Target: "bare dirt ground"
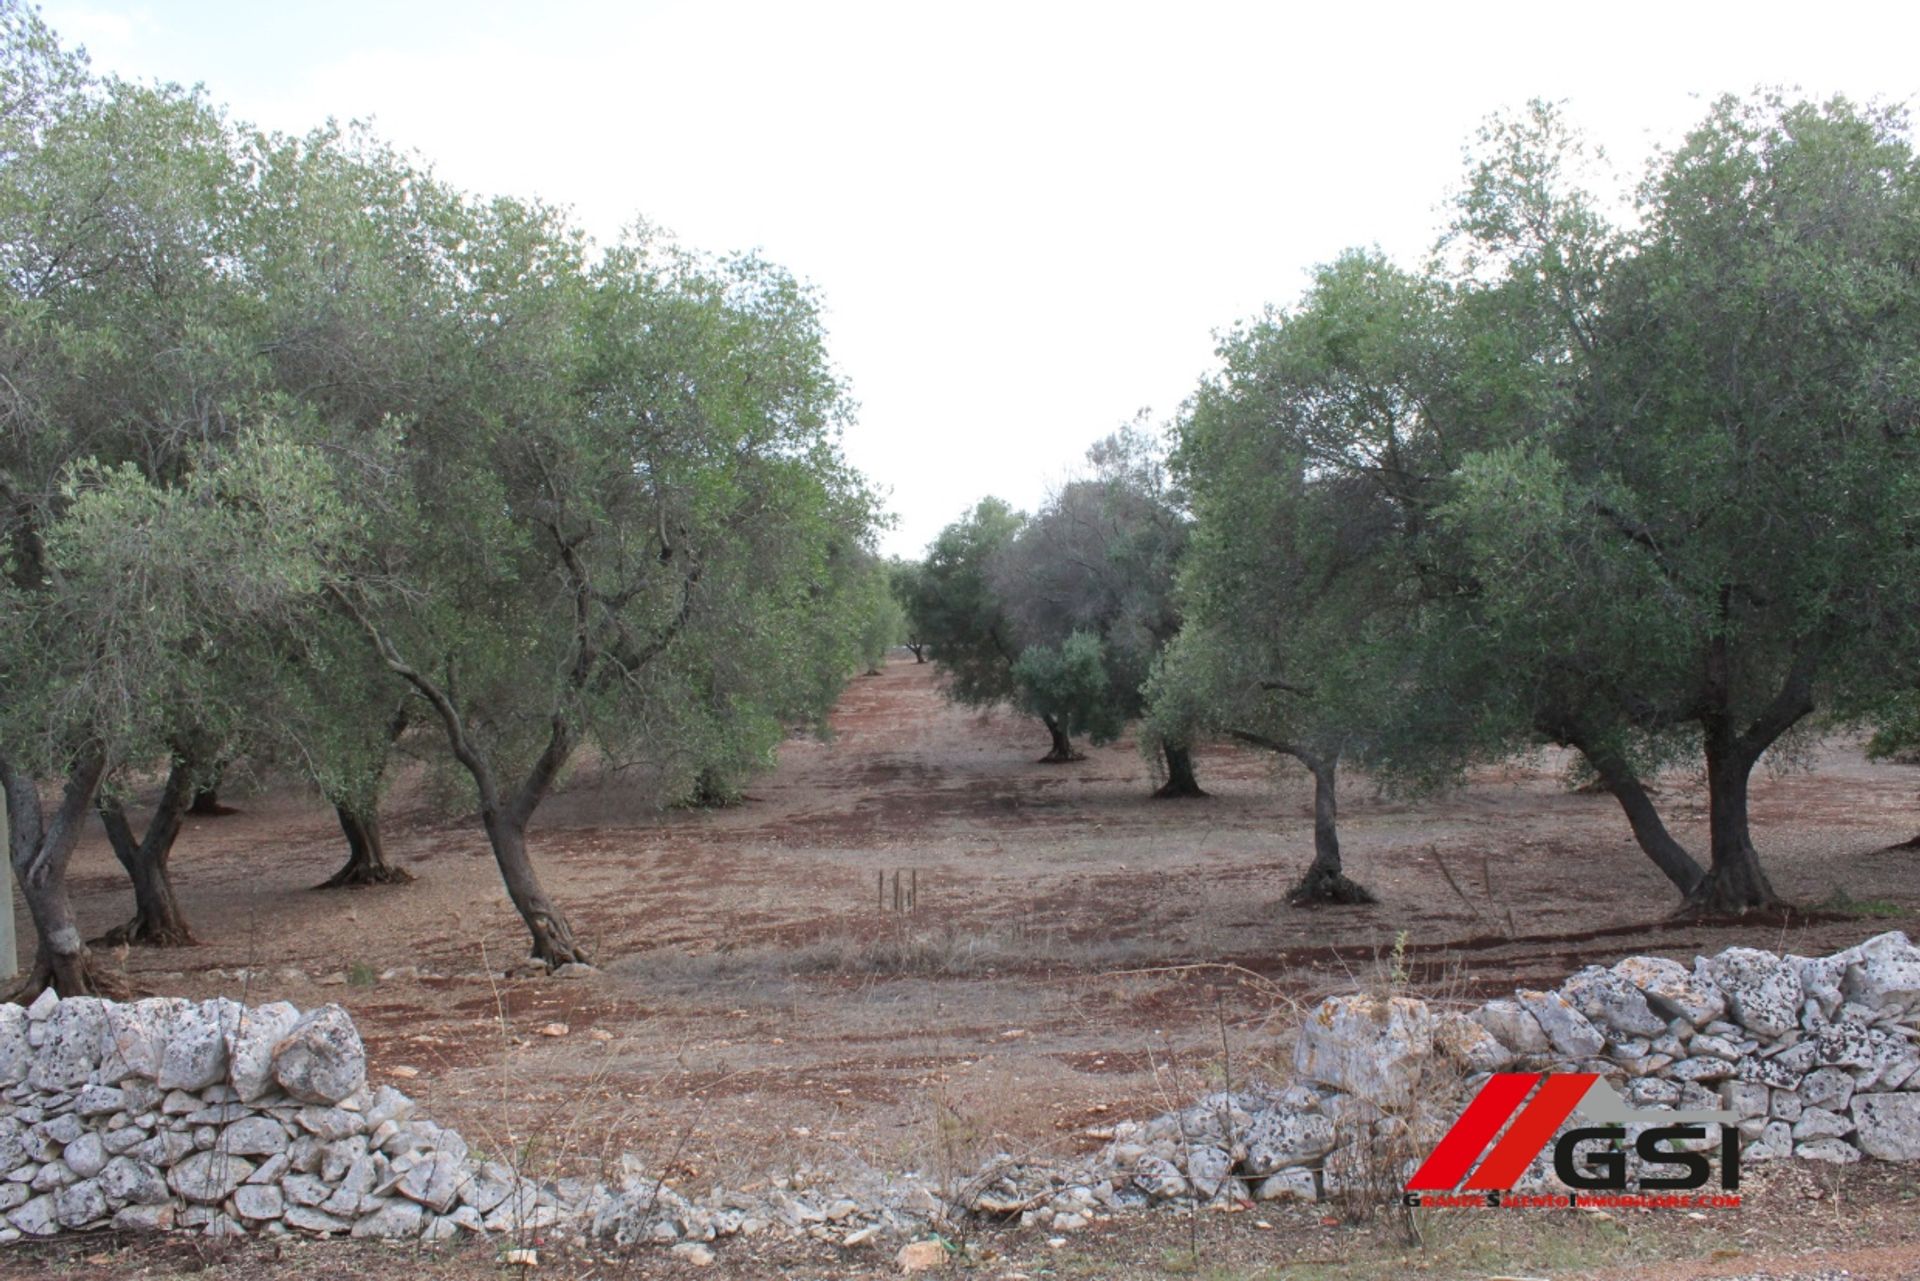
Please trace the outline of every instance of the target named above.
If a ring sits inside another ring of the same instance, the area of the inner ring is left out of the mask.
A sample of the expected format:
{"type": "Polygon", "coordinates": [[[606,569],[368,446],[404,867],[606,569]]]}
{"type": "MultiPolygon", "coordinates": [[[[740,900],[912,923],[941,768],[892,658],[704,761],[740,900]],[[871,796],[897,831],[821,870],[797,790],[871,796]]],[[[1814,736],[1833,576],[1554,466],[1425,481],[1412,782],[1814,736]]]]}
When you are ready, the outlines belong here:
{"type": "MultiPolygon", "coordinates": [[[[180,895],[204,945],[126,957],[134,984],[157,993],[346,1005],[369,1043],[373,1078],[405,1088],[437,1118],[530,1167],[579,1172],[628,1150],[690,1187],[743,1184],[801,1166],[919,1170],[958,1180],[988,1153],[1065,1154],[1098,1146],[1095,1131],[1285,1060],[1285,1035],[1299,1003],[1376,976],[1403,932],[1416,986],[1452,998],[1555,982],[1573,969],[1642,951],[1688,958],[1735,943],[1819,953],[1907,923],[1920,900],[1920,850],[1889,848],[1920,831],[1920,770],[1870,763],[1846,743],[1816,751],[1809,768],[1756,779],[1753,817],[1777,890],[1819,910],[1791,922],[1675,923],[1668,886],[1636,848],[1612,799],[1569,790],[1562,760],[1548,756],[1489,770],[1442,798],[1394,798],[1350,777],[1340,797],[1348,872],[1381,895],[1377,907],[1299,911],[1283,900],[1310,853],[1311,787],[1303,773],[1228,747],[1198,753],[1205,801],[1153,801],[1147,767],[1129,742],[1065,766],[1036,765],[1045,731],[1009,713],[978,715],[942,703],[930,669],[905,660],[849,687],[827,743],[793,740],[743,805],[723,811],[651,813],[615,778],[583,777],[540,811],[533,846],[547,884],[606,967],[583,980],[501,978],[526,947],[476,824],[432,812],[406,788],[386,816],[390,854],[420,879],[411,885],[314,893],[345,852],[330,810],[296,792],[227,797],[241,813],[189,822],[174,856],[180,895]],[[913,912],[893,911],[894,875],[918,893],[913,912]]],[[[1021,1231],[993,1235],[985,1276],[1818,1276],[1920,1276],[1907,1173],[1859,1167],[1843,1172],[1755,1172],[1750,1206],[1700,1223],[1672,1216],[1432,1222],[1416,1247],[1391,1223],[1329,1224],[1306,1212],[1106,1223],[1058,1248],[1021,1231]]],[[[102,1244],[0,1253],[0,1265],[79,1275],[260,1274],[268,1249],[102,1244]]],[[[485,1250],[438,1257],[271,1248],[287,1275],[481,1275],[494,1267],[485,1250]]],[[[789,1248],[721,1249],[721,1270],[745,1276],[879,1276],[883,1262],[789,1248]]],[[[125,882],[96,830],[75,859],[81,925],[98,934],[130,913],[125,882]]],[[[548,1253],[541,1276],[670,1275],[665,1259],[548,1253]]],[[[1694,779],[1666,776],[1660,801],[1678,835],[1701,848],[1705,801],[1694,779]]]]}

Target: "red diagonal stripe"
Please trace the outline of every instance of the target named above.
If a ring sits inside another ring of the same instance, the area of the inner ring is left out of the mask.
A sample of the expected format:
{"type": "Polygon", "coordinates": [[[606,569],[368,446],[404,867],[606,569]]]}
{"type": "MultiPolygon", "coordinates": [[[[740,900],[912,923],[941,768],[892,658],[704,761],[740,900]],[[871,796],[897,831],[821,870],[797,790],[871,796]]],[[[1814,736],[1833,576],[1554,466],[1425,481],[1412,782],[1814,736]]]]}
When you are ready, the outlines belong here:
{"type": "Polygon", "coordinates": [[[1597,1077],[1591,1073],[1550,1074],[1537,1093],[1464,1187],[1468,1190],[1509,1190],[1580,1101],[1597,1077]]]}
{"type": "Polygon", "coordinates": [[[1451,1190],[1457,1186],[1497,1132],[1542,1077],[1533,1073],[1504,1073],[1492,1075],[1405,1187],[1409,1190],[1451,1190]]]}

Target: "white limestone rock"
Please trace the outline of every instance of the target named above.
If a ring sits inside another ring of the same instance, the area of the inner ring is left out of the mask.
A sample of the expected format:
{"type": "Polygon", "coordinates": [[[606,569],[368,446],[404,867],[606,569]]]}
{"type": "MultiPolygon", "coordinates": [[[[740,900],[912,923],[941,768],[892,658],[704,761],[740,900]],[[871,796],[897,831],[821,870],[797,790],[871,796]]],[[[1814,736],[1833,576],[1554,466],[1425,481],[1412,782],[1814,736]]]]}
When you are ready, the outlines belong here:
{"type": "Polygon", "coordinates": [[[161,1205],[171,1200],[167,1182],[155,1167],[130,1157],[120,1156],[108,1161],[96,1180],[111,1201],[141,1205],[161,1205]]]}
{"type": "Polygon", "coordinates": [[[1669,1019],[1680,1018],[1693,1025],[1704,1024],[1718,1017],[1725,1008],[1725,1000],[1716,988],[1701,981],[1685,966],[1668,958],[1637,956],[1624,959],[1612,966],[1612,972],[1641,990],[1655,1014],[1669,1019]]]}
{"type": "Polygon", "coordinates": [[[245,1011],[233,1040],[231,1052],[231,1082],[237,1098],[243,1102],[255,1102],[268,1094],[274,1089],[273,1050],[299,1020],[299,1011],[287,1002],[274,1002],[245,1011]]]}
{"type": "Polygon", "coordinates": [[[1466,1017],[1483,1027],[1499,1042],[1516,1055],[1522,1057],[1548,1053],[1551,1049],[1551,1042],[1537,1020],[1516,1001],[1506,998],[1496,998],[1467,1013],[1466,1017]]]}
{"type": "Polygon", "coordinates": [[[249,1115],[228,1124],[222,1132],[215,1146],[217,1150],[244,1156],[274,1156],[284,1154],[289,1143],[286,1131],[278,1122],[267,1116],[249,1115]]]}
{"type": "Polygon", "coordinates": [[[110,1005],[107,1014],[106,1040],[100,1072],[101,1081],[111,1084],[121,1084],[133,1079],[152,1081],[159,1077],[165,1051],[177,1024],[185,1012],[194,1009],[193,1003],[179,998],[149,998],[133,1002],[110,1005]]]}
{"type": "Polygon", "coordinates": [[[91,1179],[100,1174],[107,1163],[108,1156],[100,1136],[93,1132],[85,1132],[66,1145],[62,1153],[62,1161],[81,1179],[91,1179]]]}
{"type": "Polygon", "coordinates": [[[1462,1013],[1444,1012],[1436,1018],[1433,1030],[1433,1044],[1438,1052],[1454,1060],[1470,1073],[1499,1071],[1513,1063],[1519,1056],[1479,1022],[1462,1013]]]}
{"type": "Polygon", "coordinates": [[[25,1081],[31,1064],[32,1047],[28,1037],[29,1018],[26,1010],[14,1003],[0,1003],[0,1087],[12,1086],[25,1081]]]}
{"type": "MultiPolygon", "coordinates": [[[[160,1088],[188,1093],[198,1091],[223,1080],[228,1070],[228,1027],[224,1025],[225,1009],[204,1004],[179,1011],[162,1054],[156,1081],[160,1088]]],[[[201,1101],[194,1097],[191,1110],[198,1111],[201,1101]]]]}
{"type": "Polygon", "coordinates": [[[1432,1053],[1432,1013],[1423,1001],[1401,995],[1383,998],[1365,994],[1328,997],[1308,1015],[1297,1035],[1294,1058],[1295,1074],[1303,1080],[1326,1084],[1386,1107],[1400,1106],[1410,1100],[1425,1060],[1432,1053]]]}
{"type": "Polygon", "coordinates": [[[1570,977],[1558,990],[1563,998],[1597,1027],[1630,1037],[1656,1037],[1666,1032],[1668,1019],[1652,1011],[1644,993],[1633,983],[1611,970],[1597,966],[1588,966],[1570,977]]]}
{"type": "Polygon", "coordinates": [[[271,1061],[274,1080],[290,1097],[307,1103],[338,1104],[365,1086],[365,1048],[348,1012],[336,1005],[328,1005],[301,1016],[272,1049],[271,1061]]]}
{"type": "Polygon", "coordinates": [[[84,1180],[53,1193],[53,1206],[55,1215],[61,1225],[70,1230],[80,1230],[106,1221],[112,1212],[99,1184],[92,1180],[84,1180]]]}
{"type": "Polygon", "coordinates": [[[1915,948],[1904,933],[1895,931],[1877,936],[1840,955],[1847,960],[1842,987],[1846,1000],[1880,1011],[1908,1012],[1920,1007],[1920,949],[1915,948]]]}
{"type": "Polygon", "coordinates": [[[1285,1168],[1304,1164],[1324,1155],[1335,1146],[1335,1130],[1331,1120],[1318,1112],[1298,1113],[1277,1106],[1257,1113],[1241,1138],[1245,1149],[1244,1169],[1249,1175],[1265,1176],[1285,1168]]]}
{"type": "Polygon", "coordinates": [[[1516,993],[1516,999],[1537,1020],[1556,1052],[1568,1058],[1583,1059],[1599,1055],[1605,1047],[1605,1039],[1589,1020],[1571,1005],[1557,992],[1543,992],[1522,989],[1516,993]]]}
{"type": "Polygon", "coordinates": [[[424,1211],[420,1205],[412,1201],[402,1199],[388,1201],[354,1223],[350,1234],[355,1238],[404,1239],[419,1236],[424,1225],[424,1211]]]}
{"type": "Polygon", "coordinates": [[[1920,1092],[1854,1094],[1849,1110],[1856,1124],[1855,1142],[1866,1155],[1889,1161],[1920,1161],[1920,1092]]]}
{"type": "Polygon", "coordinates": [[[1256,1185],[1253,1191],[1254,1198],[1259,1201],[1297,1201],[1311,1203],[1318,1199],[1317,1185],[1312,1170],[1296,1167],[1281,1170],[1269,1176],[1256,1185]]]}
{"type": "Polygon", "coordinates": [[[200,1151],[184,1159],[172,1167],[168,1174],[168,1182],[175,1192],[190,1202],[207,1205],[219,1205],[254,1172],[255,1166],[245,1158],[211,1151],[200,1151]]]}
{"type": "Polygon", "coordinates": [[[287,1207],[281,1187],[271,1184],[242,1184],[233,1194],[233,1208],[241,1218],[254,1221],[276,1220],[282,1217],[287,1207]]]}
{"type": "Polygon", "coordinates": [[[41,1043],[33,1052],[26,1083],[39,1090],[50,1093],[67,1091],[87,1083],[99,1066],[107,1025],[106,1009],[109,1003],[98,998],[81,996],[61,999],[42,1022],[43,1034],[41,1043]]]}
{"type": "Polygon", "coordinates": [[[1737,1023],[1763,1038],[1777,1038],[1798,1025],[1803,994],[1797,969],[1770,952],[1752,948],[1730,947],[1714,957],[1696,959],[1696,975],[1715,986],[1726,997],[1728,1012],[1737,1023]]]}

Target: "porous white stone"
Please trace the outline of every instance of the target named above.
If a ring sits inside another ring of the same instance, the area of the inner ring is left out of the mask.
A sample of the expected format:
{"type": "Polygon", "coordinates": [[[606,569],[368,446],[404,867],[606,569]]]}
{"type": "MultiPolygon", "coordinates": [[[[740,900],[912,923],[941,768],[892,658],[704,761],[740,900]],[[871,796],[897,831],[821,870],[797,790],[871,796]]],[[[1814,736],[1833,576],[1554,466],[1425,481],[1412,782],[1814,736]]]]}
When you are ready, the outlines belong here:
{"type": "Polygon", "coordinates": [[[234,1121],[226,1126],[215,1145],[218,1150],[246,1156],[274,1156],[285,1152],[289,1142],[286,1130],[276,1121],[267,1116],[250,1115],[234,1121]]]}
{"type": "Polygon", "coordinates": [[[80,1179],[91,1179],[100,1173],[107,1163],[108,1155],[99,1135],[88,1131],[66,1145],[62,1153],[62,1160],[80,1179]]]}
{"type": "Polygon", "coordinates": [[[131,1079],[153,1080],[159,1077],[165,1050],[177,1022],[184,1012],[194,1008],[192,1003],[178,998],[150,998],[109,1006],[103,1058],[100,1071],[101,1081],[119,1085],[131,1079]]]}
{"type": "Polygon", "coordinates": [[[279,1219],[287,1208],[281,1187],[271,1184],[242,1184],[233,1194],[234,1209],[241,1218],[258,1221],[279,1219]]]}
{"type": "Polygon", "coordinates": [[[137,1204],[124,1207],[116,1213],[111,1221],[113,1229],[124,1231],[167,1231],[173,1228],[176,1216],[175,1206],[169,1204],[137,1204]]]}
{"type": "Polygon", "coordinates": [[[1611,970],[1596,966],[1588,966],[1570,977],[1558,990],[1564,999],[1597,1027],[1627,1036],[1654,1037],[1666,1032],[1668,1019],[1652,1011],[1644,993],[1633,983],[1611,970]]]}
{"type": "Polygon", "coordinates": [[[1567,1057],[1578,1059],[1596,1056],[1604,1049],[1604,1037],[1585,1016],[1575,1009],[1557,992],[1545,992],[1522,989],[1516,993],[1516,999],[1538,1022],[1556,1052],[1567,1057]]]}
{"type": "Polygon", "coordinates": [[[354,1223],[351,1233],[353,1237],[367,1237],[379,1239],[401,1239],[418,1236],[424,1224],[424,1211],[418,1203],[403,1199],[389,1201],[354,1223]]]}
{"type": "Polygon", "coordinates": [[[246,1011],[242,1017],[231,1047],[231,1082],[236,1098],[243,1102],[252,1102],[265,1096],[274,1089],[273,1053],[275,1048],[299,1020],[299,1011],[288,1002],[273,1002],[246,1011]]]}
{"type": "Polygon", "coordinates": [[[109,1161],[96,1180],[112,1201],[145,1205],[165,1204],[170,1198],[167,1182],[153,1166],[126,1156],[119,1156],[109,1161]]]}
{"type": "Polygon", "coordinates": [[[1537,1020],[1516,1001],[1506,998],[1496,998],[1467,1013],[1467,1017],[1484,1028],[1503,1045],[1519,1056],[1543,1054],[1551,1050],[1551,1043],[1537,1020]]]}
{"type": "Polygon", "coordinates": [[[44,1033],[41,1044],[34,1050],[27,1076],[27,1083],[44,1092],[66,1091],[86,1083],[98,1068],[107,1026],[106,1002],[98,998],[80,996],[60,1000],[43,1022],[44,1033]]]}
{"type": "Polygon", "coordinates": [[[1368,994],[1328,997],[1306,1017],[1295,1045],[1294,1068],[1300,1078],[1336,1087],[1382,1106],[1397,1106],[1409,1100],[1432,1045],[1432,1014],[1424,1002],[1404,996],[1380,998],[1368,994]]]}
{"type": "Polygon", "coordinates": [[[352,1226],[351,1222],[301,1204],[287,1207],[281,1220],[290,1228],[318,1235],[347,1232],[352,1226]]]}
{"type": "Polygon", "coordinates": [[[28,1038],[29,1017],[26,1010],[18,1005],[9,1003],[0,1003],[0,1087],[12,1086],[25,1081],[31,1064],[32,1047],[28,1038]]]}
{"type": "Polygon", "coordinates": [[[1855,1089],[1855,1082],[1850,1074],[1837,1068],[1823,1067],[1808,1073],[1801,1082],[1799,1093],[1805,1104],[1844,1112],[1848,1107],[1855,1089]]]}
{"type": "MultiPolygon", "coordinates": [[[[189,1007],[179,1012],[162,1053],[156,1081],[160,1088],[185,1092],[197,1091],[224,1079],[228,1065],[227,1030],[221,1023],[221,1010],[202,1007],[189,1007]]],[[[170,1098],[162,1110],[171,1110],[181,1104],[170,1098]]],[[[202,1101],[194,1097],[190,1111],[197,1111],[202,1101]]]]}
{"type": "Polygon", "coordinates": [[[1714,985],[1726,998],[1729,1015],[1743,1027],[1764,1038],[1778,1037],[1798,1025],[1803,994],[1798,971],[1773,953],[1751,948],[1733,947],[1711,958],[1699,958],[1696,962],[1696,975],[1714,985]]]}
{"type": "Polygon", "coordinates": [[[112,1212],[98,1183],[91,1180],[85,1180],[59,1190],[53,1196],[55,1215],[62,1226],[71,1230],[79,1230],[107,1220],[112,1212]]]}
{"type": "Polygon", "coordinates": [[[365,1085],[365,1048],[349,1014],[338,1005],[328,1005],[301,1016],[273,1048],[271,1056],[273,1079],[293,1099],[311,1103],[335,1104],[347,1099],[365,1085]]]}
{"type": "Polygon", "coordinates": [[[1463,1014],[1448,1012],[1436,1017],[1433,1029],[1433,1041],[1436,1051],[1452,1059],[1470,1073],[1497,1071],[1512,1064],[1519,1055],[1478,1022],[1463,1014]]]}
{"type": "Polygon", "coordinates": [[[1890,1161],[1920,1161],[1920,1092],[1854,1094],[1849,1109],[1856,1123],[1856,1143],[1867,1155],[1890,1161]]]}
{"type": "Polygon", "coordinates": [[[1612,972],[1638,988],[1646,998],[1651,1009],[1657,1014],[1669,1019],[1681,1018],[1694,1025],[1704,1024],[1719,1016],[1725,1008],[1725,1000],[1715,987],[1699,981],[1689,968],[1668,958],[1638,956],[1625,959],[1612,966],[1612,972]]]}
{"type": "Polygon", "coordinates": [[[1876,937],[1841,954],[1846,962],[1842,989],[1846,1000],[1883,1012],[1905,1012],[1920,1007],[1920,953],[1902,932],[1891,932],[1876,937]]]}
{"type": "Polygon", "coordinates": [[[1277,1106],[1256,1113],[1242,1137],[1245,1153],[1244,1165],[1247,1175],[1262,1176],[1314,1160],[1332,1149],[1336,1141],[1333,1121],[1318,1112],[1298,1113],[1277,1106]]]}
{"type": "Polygon", "coordinates": [[[168,1184],[187,1201],[215,1206],[224,1201],[254,1171],[255,1166],[243,1157],[210,1151],[201,1151],[185,1158],[171,1168],[168,1174],[168,1184]]]}

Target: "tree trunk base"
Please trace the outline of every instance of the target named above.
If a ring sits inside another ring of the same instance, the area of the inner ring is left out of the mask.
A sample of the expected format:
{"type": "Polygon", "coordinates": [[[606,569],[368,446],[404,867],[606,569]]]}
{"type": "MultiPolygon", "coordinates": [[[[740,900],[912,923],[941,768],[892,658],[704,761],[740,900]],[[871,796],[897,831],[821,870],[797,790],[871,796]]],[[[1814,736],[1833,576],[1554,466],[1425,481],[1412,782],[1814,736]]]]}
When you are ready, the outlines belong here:
{"type": "Polygon", "coordinates": [[[530,959],[545,966],[550,971],[568,964],[593,965],[591,957],[573,938],[564,920],[550,919],[532,926],[534,944],[530,959]]]}
{"type": "Polygon", "coordinates": [[[77,958],[51,958],[42,950],[25,980],[5,999],[23,1005],[29,1004],[50,988],[62,997],[89,995],[120,1001],[129,1000],[134,993],[125,976],[109,969],[88,952],[77,958]]]}
{"type": "Polygon", "coordinates": [[[339,871],[325,881],[313,887],[315,891],[382,885],[410,884],[416,880],[413,874],[402,868],[383,863],[376,864],[350,859],[339,871]]]}
{"type": "Polygon", "coordinates": [[[1751,867],[1729,866],[1712,867],[1685,899],[1676,916],[1692,919],[1739,916],[1758,911],[1778,913],[1791,907],[1775,893],[1757,864],[1751,867]]]}
{"type": "Polygon", "coordinates": [[[133,920],[112,929],[92,943],[111,947],[128,946],[144,946],[168,948],[198,946],[199,942],[185,921],[156,921],[143,916],[136,916],[133,920]]]}
{"type": "Polygon", "coordinates": [[[1056,749],[1037,759],[1036,763],[1045,764],[1059,764],[1079,762],[1086,759],[1085,754],[1070,749],[1064,752],[1056,749]]]}
{"type": "Polygon", "coordinates": [[[1170,779],[1159,787],[1152,794],[1155,799],[1191,799],[1206,798],[1211,795],[1191,779],[1170,779]]]}
{"type": "Polygon", "coordinates": [[[1351,906],[1375,904],[1379,901],[1374,894],[1336,869],[1311,868],[1288,893],[1288,902],[1294,906],[1351,906]]]}
{"type": "Polygon", "coordinates": [[[1884,848],[1888,851],[1912,849],[1920,849],[1920,834],[1905,841],[1895,843],[1884,848]]]}

